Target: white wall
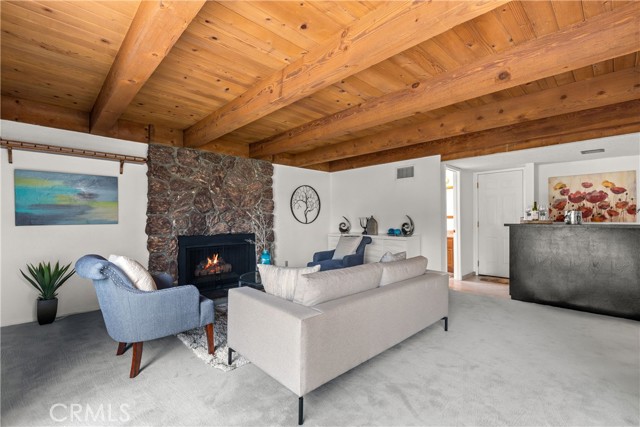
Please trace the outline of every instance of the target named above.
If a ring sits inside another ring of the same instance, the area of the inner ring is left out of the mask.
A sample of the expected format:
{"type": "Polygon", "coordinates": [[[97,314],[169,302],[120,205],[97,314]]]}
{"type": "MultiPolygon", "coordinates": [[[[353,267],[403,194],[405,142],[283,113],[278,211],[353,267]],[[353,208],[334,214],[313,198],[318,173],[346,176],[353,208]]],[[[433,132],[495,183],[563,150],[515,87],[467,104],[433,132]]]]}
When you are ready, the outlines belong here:
{"type": "Polygon", "coordinates": [[[406,215],[410,215],[416,225],[415,233],[421,236],[422,253],[429,259],[429,268],[446,271],[444,183],[444,171],[441,167],[440,156],[435,156],[333,173],[331,173],[331,208],[330,229],[337,232],[339,223],[343,221],[342,216],[346,216],[352,224],[352,232],[362,232],[358,218],[373,215],[378,222],[378,232],[383,235],[388,228],[400,228],[401,224],[407,221],[406,215]],[[396,168],[414,165],[415,177],[396,181],[396,168]]]}
{"type": "Polygon", "coordinates": [[[326,250],[327,242],[327,235],[330,231],[330,173],[278,165],[274,165],[274,226],[275,242],[274,259],[276,265],[284,266],[286,261],[289,266],[296,267],[304,266],[311,261],[315,252],[326,250]],[[317,191],[321,202],[321,209],[318,217],[312,224],[303,224],[297,221],[293,216],[290,209],[290,201],[293,191],[301,185],[309,185],[317,191]]]}
{"type": "Polygon", "coordinates": [[[537,172],[535,163],[526,163],[523,167],[523,186],[524,184],[523,199],[524,204],[523,211],[524,216],[524,210],[527,206],[532,205],[534,201],[537,201],[539,205],[542,201],[537,197],[538,195],[537,191],[538,187],[536,179],[536,174],[537,172]]]}
{"type": "MultiPolygon", "coordinates": [[[[0,322],[2,326],[36,320],[35,309],[37,293],[20,275],[19,269],[26,269],[26,263],[36,263],[43,261],[74,263],[80,257],[88,253],[96,253],[105,256],[116,253],[131,257],[146,265],[149,259],[146,245],[147,169],[146,165],[124,164],[124,175],[119,175],[119,162],[13,150],[13,164],[8,164],[7,150],[3,149],[0,153],[0,237],[0,322]],[[114,176],[118,176],[119,210],[119,223],[111,225],[15,226],[14,207],[14,169],[23,169],[114,176]]],[[[40,143],[146,157],[147,146],[143,144],[2,120],[0,134],[3,139],[40,143]]],[[[58,315],[95,310],[98,306],[92,283],[75,275],[59,291],[58,315]]]]}
{"type": "Polygon", "coordinates": [[[537,189],[538,201],[548,205],[548,177],[580,175],[595,173],[602,173],[636,170],[636,183],[637,195],[640,195],[640,156],[626,156],[624,157],[607,158],[592,160],[586,160],[571,162],[554,163],[537,165],[537,189]]]}

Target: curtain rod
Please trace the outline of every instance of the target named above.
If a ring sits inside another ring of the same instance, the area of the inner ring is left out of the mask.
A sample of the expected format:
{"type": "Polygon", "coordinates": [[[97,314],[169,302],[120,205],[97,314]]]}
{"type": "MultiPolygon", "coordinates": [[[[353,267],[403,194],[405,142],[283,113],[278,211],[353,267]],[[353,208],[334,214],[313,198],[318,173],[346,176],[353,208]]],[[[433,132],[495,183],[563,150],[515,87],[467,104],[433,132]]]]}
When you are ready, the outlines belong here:
{"type": "Polygon", "coordinates": [[[66,155],[79,157],[94,158],[105,160],[119,161],[120,165],[120,174],[123,174],[124,163],[129,163],[142,164],[146,163],[147,159],[143,157],[124,155],[105,152],[64,147],[42,144],[0,139],[0,147],[8,149],[8,163],[13,164],[12,149],[66,155]]]}

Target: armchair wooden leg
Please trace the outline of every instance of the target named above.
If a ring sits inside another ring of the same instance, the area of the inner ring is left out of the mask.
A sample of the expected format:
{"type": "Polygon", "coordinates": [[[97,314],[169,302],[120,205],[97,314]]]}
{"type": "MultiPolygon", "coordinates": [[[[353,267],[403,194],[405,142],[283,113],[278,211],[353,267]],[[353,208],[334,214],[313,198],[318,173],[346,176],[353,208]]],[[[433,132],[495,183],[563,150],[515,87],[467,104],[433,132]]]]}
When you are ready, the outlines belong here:
{"type": "Polygon", "coordinates": [[[143,342],[132,343],[133,351],[131,369],[130,374],[130,378],[135,378],[139,373],[140,369],[141,359],[143,348],[143,342]]]}
{"type": "Polygon", "coordinates": [[[119,341],[116,355],[119,356],[125,353],[127,343],[121,342],[120,343],[119,341]]]}
{"type": "Polygon", "coordinates": [[[205,326],[205,330],[207,337],[208,349],[208,353],[212,355],[214,355],[215,351],[214,340],[214,326],[213,324],[209,324],[205,326]]]}

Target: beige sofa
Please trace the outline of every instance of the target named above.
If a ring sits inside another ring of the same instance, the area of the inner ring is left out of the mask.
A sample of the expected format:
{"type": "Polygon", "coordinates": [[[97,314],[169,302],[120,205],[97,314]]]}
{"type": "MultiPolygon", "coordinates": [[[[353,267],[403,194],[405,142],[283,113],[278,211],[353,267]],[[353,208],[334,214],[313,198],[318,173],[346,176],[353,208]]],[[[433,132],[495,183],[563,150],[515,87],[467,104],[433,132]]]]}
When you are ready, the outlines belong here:
{"type": "Polygon", "coordinates": [[[294,302],[247,287],[229,290],[228,303],[228,339],[230,364],[233,351],[237,351],[276,380],[299,396],[299,424],[303,423],[303,396],[327,382],[386,350],[440,320],[444,320],[446,331],[448,316],[448,274],[426,269],[426,259],[421,256],[404,261],[368,264],[345,269],[319,272],[302,276],[296,286],[294,302]]]}

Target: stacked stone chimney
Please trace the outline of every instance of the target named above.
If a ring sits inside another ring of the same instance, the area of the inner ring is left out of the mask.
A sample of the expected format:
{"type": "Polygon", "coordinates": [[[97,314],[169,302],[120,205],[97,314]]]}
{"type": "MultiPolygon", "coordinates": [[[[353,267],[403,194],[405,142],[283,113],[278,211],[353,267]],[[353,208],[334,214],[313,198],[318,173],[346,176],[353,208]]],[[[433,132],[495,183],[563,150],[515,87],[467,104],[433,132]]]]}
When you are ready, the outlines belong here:
{"type": "Polygon", "coordinates": [[[167,272],[177,279],[177,237],[184,235],[209,235],[233,233],[254,233],[258,236],[264,236],[265,242],[256,242],[256,251],[261,251],[266,244],[270,249],[274,243],[273,222],[273,212],[274,208],[272,183],[273,165],[268,162],[190,149],[150,144],[148,152],[148,200],[146,232],[148,236],[149,270],[154,273],[167,272]]]}

